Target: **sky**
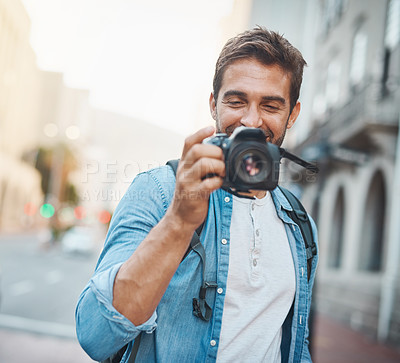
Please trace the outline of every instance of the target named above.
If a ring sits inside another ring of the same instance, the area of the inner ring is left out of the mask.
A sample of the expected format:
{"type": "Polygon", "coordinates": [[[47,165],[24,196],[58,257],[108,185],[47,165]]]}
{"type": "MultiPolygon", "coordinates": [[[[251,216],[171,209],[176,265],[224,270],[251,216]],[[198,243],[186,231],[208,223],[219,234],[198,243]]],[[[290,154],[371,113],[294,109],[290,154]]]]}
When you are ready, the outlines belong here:
{"type": "MultiPolygon", "coordinates": [[[[94,107],[122,113],[175,131],[184,135],[192,131],[196,120],[208,106],[208,99],[211,89],[214,66],[221,42],[219,25],[221,20],[231,12],[233,0],[77,0],[22,0],[31,19],[31,43],[36,55],[39,68],[64,73],[64,81],[69,87],[89,89],[91,93],[90,101],[94,107]]],[[[211,123],[211,119],[203,121],[211,123]]]]}

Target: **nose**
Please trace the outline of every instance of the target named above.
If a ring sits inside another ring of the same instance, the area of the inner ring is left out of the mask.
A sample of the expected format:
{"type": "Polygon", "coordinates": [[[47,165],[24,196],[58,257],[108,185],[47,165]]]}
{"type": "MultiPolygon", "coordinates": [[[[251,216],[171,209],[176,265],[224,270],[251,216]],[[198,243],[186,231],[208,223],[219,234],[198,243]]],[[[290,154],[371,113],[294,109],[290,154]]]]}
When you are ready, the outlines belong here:
{"type": "Polygon", "coordinates": [[[241,123],[243,126],[250,127],[259,128],[262,124],[262,120],[261,115],[257,107],[255,106],[249,106],[244,112],[244,113],[241,119],[241,123]]]}

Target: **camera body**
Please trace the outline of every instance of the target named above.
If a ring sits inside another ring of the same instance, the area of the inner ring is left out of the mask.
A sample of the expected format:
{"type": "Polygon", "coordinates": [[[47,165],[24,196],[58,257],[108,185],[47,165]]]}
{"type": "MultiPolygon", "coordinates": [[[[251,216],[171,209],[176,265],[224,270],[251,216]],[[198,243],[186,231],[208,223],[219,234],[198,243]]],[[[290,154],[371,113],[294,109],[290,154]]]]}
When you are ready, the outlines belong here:
{"type": "Polygon", "coordinates": [[[266,141],[265,135],[262,130],[256,128],[242,127],[237,127],[229,138],[225,133],[216,134],[215,136],[205,139],[202,143],[215,145],[221,148],[223,152],[225,161],[226,173],[223,183],[222,188],[232,191],[239,192],[247,192],[251,190],[274,190],[278,183],[281,154],[279,147],[266,141]]]}

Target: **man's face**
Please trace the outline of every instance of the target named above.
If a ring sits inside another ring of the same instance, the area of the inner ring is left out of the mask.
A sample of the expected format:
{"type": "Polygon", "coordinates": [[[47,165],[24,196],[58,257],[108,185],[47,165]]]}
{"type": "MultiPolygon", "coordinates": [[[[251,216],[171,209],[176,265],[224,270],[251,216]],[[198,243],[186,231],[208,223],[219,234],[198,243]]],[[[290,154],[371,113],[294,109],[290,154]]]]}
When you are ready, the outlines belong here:
{"type": "Polygon", "coordinates": [[[240,126],[254,127],[263,130],[266,136],[266,140],[279,146],[282,144],[287,129],[292,127],[300,111],[300,105],[298,101],[290,114],[290,77],[278,65],[265,65],[253,59],[241,59],[228,66],[224,74],[221,87],[216,102],[213,93],[210,97],[210,108],[212,116],[216,122],[217,132],[222,132],[231,135],[234,129],[240,126]]]}

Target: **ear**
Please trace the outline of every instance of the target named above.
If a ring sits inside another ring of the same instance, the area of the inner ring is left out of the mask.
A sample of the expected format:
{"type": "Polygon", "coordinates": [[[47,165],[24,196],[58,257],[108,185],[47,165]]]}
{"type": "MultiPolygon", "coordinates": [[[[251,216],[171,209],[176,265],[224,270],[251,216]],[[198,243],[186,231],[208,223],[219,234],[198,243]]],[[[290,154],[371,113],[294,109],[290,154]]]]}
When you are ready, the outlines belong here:
{"type": "Polygon", "coordinates": [[[287,129],[290,129],[294,124],[300,112],[301,106],[301,105],[299,101],[298,100],[292,111],[289,117],[287,125],[287,129]]]}
{"type": "Polygon", "coordinates": [[[209,101],[210,112],[212,117],[216,122],[217,120],[216,103],[216,101],[212,92],[211,92],[210,96],[209,101]]]}

